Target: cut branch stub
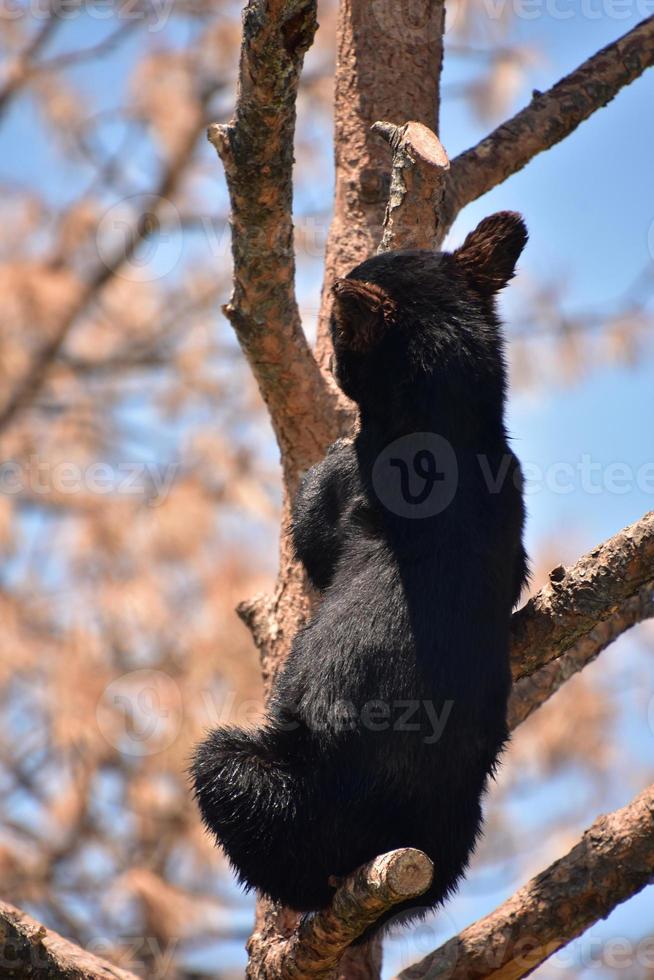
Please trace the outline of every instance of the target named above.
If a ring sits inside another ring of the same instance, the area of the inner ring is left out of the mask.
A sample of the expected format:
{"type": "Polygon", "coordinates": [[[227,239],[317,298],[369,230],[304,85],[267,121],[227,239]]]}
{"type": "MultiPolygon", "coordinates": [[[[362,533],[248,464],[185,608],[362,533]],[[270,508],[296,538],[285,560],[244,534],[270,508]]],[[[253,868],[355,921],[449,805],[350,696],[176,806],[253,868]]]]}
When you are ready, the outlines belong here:
{"type": "MultiPolygon", "coordinates": [[[[433,878],[433,864],[426,854],[414,848],[402,848],[380,856],[352,873],[340,883],[329,908],[304,919],[290,939],[281,942],[268,944],[256,967],[258,980],[332,980],[337,974],[339,962],[350,945],[386,911],[399,903],[422,894],[429,888],[433,878]]],[[[251,943],[261,954],[262,946],[258,943],[251,943]]]]}
{"type": "Polygon", "coordinates": [[[384,219],[382,239],[377,252],[383,252],[399,248],[433,248],[441,243],[444,230],[440,217],[449,163],[447,155],[437,136],[426,126],[418,122],[409,122],[400,127],[388,122],[376,122],[371,128],[389,143],[393,154],[390,191],[384,219]]]}

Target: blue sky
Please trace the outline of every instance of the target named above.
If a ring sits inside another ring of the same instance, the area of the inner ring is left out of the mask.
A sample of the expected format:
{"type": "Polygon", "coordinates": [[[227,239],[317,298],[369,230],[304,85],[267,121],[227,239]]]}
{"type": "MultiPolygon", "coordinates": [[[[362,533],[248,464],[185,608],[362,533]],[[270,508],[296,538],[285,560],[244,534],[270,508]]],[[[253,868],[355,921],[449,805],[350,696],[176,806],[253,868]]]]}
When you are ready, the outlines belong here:
{"type": "MultiPolygon", "coordinates": [[[[525,275],[535,279],[565,279],[566,304],[569,309],[609,310],[643,270],[654,271],[654,257],[647,246],[654,218],[652,175],[654,171],[654,72],[650,71],[585,123],[570,138],[531,162],[529,166],[461,213],[449,239],[455,244],[485,215],[504,208],[523,212],[531,237],[520,264],[525,275]]],[[[546,473],[553,463],[577,464],[586,453],[595,463],[628,463],[633,473],[654,460],[654,363],[646,357],[631,368],[605,366],[572,385],[552,383],[529,393],[514,393],[509,404],[509,424],[517,454],[546,473]]],[[[654,487],[588,494],[574,480],[572,493],[556,493],[546,487],[528,494],[528,546],[536,555],[544,541],[553,537],[562,560],[568,561],[654,507],[654,487]]],[[[573,18],[561,22],[545,15],[533,21],[514,20],[515,37],[540,48],[544,57],[529,75],[529,87],[544,90],[599,48],[624,33],[642,18],[638,11],[626,20],[584,18],[581,4],[559,4],[576,12],[573,18]]],[[[635,942],[651,929],[652,890],[630,901],[535,973],[535,977],[558,978],[566,966],[574,977],[602,977],[610,975],[592,960],[624,938],[630,950],[629,968],[621,974],[630,978],[645,976],[646,956],[635,942]]],[[[643,652],[636,638],[625,637],[591,670],[613,688],[619,714],[617,756],[630,754],[650,775],[654,770],[654,738],[629,672],[640,662],[651,678],[651,656],[643,652]]],[[[388,950],[386,975],[390,977],[398,962],[414,959],[507,897],[522,882],[509,873],[501,888],[480,895],[468,884],[447,908],[440,936],[427,935],[425,947],[413,949],[406,937],[388,950]]],[[[477,141],[485,132],[458,100],[444,104],[440,135],[451,156],[477,141]]],[[[581,786],[573,773],[556,786],[547,785],[541,793],[529,792],[516,805],[521,821],[568,801],[581,786]]],[[[624,768],[607,791],[604,810],[626,804],[643,783],[634,785],[624,768]]],[[[507,296],[504,303],[509,329],[519,326],[520,303],[507,296]]],[[[445,66],[444,84],[459,80],[461,66],[451,60],[445,66]]],[[[533,358],[541,357],[540,344],[534,343],[533,358]]],[[[528,88],[518,102],[522,106],[531,94],[528,88]]]]}
{"type": "MultiPolygon", "coordinates": [[[[654,256],[647,241],[654,243],[654,118],[654,72],[650,71],[580,127],[572,136],[461,213],[449,239],[454,245],[485,215],[504,208],[524,213],[531,239],[520,265],[526,281],[564,280],[566,309],[611,310],[643,269],[654,273],[654,256]]],[[[585,454],[603,465],[626,463],[634,475],[654,458],[653,429],[654,361],[645,355],[634,367],[608,366],[593,370],[573,385],[551,379],[532,392],[515,391],[509,407],[510,426],[517,455],[546,473],[560,463],[576,466],[585,454]]],[[[542,59],[532,68],[513,112],[528,100],[531,88],[545,89],[603,45],[620,36],[654,8],[622,3],[626,18],[607,15],[614,7],[607,0],[566,4],[543,2],[540,17],[513,20],[513,37],[540,50],[542,59]],[[572,13],[572,17],[552,17],[552,9],[572,13]]],[[[553,539],[566,562],[654,507],[654,480],[647,489],[635,485],[626,491],[587,494],[576,480],[571,492],[557,493],[547,486],[529,493],[528,547],[536,555],[544,542],[553,539]]],[[[75,180],[57,166],[57,150],[45,140],[33,104],[22,99],[1,132],[0,178],[39,186],[54,203],[74,199],[80,190],[75,180]]],[[[398,940],[389,949],[387,976],[400,960],[424,954],[439,940],[489,909],[519,883],[508,874],[497,888],[478,888],[472,881],[439,917],[437,925],[398,940]]],[[[126,99],[123,82],[139,49],[139,34],[120,51],[90,70],[78,69],[73,76],[80,93],[107,107],[126,99]]],[[[615,694],[621,710],[620,744],[654,773],[654,736],[629,684],[615,694]]],[[[440,136],[451,157],[475,142],[488,131],[459,99],[444,101],[440,136]]],[[[595,936],[640,935],[651,926],[652,895],[645,893],[590,932],[595,936]]],[[[332,150],[327,129],[317,125],[314,136],[324,150],[324,173],[297,197],[296,211],[329,207],[332,150]]],[[[61,49],[95,43],[113,27],[88,18],[73,19],[56,44],[61,49]]],[[[646,656],[636,641],[626,639],[606,656],[606,677],[619,680],[622,660],[633,665],[646,656]]],[[[305,261],[300,264],[299,290],[312,310],[317,306],[319,261],[305,261]]],[[[519,329],[521,278],[503,302],[509,330],[519,329]]],[[[444,86],[467,79],[470,67],[464,59],[446,59],[444,86]]],[[[635,789],[617,774],[606,809],[627,802],[635,789]]],[[[572,777],[549,790],[552,807],[575,791],[572,777]]],[[[544,804],[537,792],[519,802],[522,820],[544,804]]],[[[206,208],[215,209],[225,198],[219,169],[206,208]]],[[[581,967],[589,947],[583,941],[573,948],[575,976],[587,976],[581,967]]],[[[152,161],[136,159],[133,165],[134,176],[147,175],[152,161]]],[[[561,968],[549,963],[537,975],[561,977],[561,968]]],[[[533,359],[543,357],[541,343],[533,342],[533,359]]],[[[177,43],[183,42],[182,28],[172,31],[177,43]]],[[[589,967],[588,976],[600,977],[604,974],[589,967]]],[[[106,140],[117,138],[107,127],[106,140]]]]}
{"type": "MultiPolygon", "coordinates": [[[[567,285],[566,299],[570,309],[609,309],[643,269],[654,264],[647,242],[654,219],[654,199],[651,190],[654,167],[654,128],[651,124],[654,101],[654,72],[650,71],[582,125],[570,138],[532,161],[527,167],[461,213],[450,237],[457,242],[483,215],[505,208],[522,212],[530,230],[530,240],[520,266],[533,279],[564,279],[567,285]]],[[[519,456],[546,465],[562,460],[575,462],[585,453],[602,462],[622,461],[637,467],[654,459],[652,363],[647,361],[628,371],[620,367],[598,370],[571,388],[563,384],[511,399],[510,426],[519,456]]],[[[596,498],[579,491],[564,496],[546,491],[529,496],[529,537],[533,548],[542,537],[559,528],[566,534],[573,528],[579,544],[585,548],[654,506],[654,495],[635,490],[621,496],[605,492],[596,498]]],[[[560,10],[577,10],[576,17],[561,22],[545,16],[530,22],[515,20],[519,40],[540,46],[545,57],[530,75],[530,86],[544,90],[599,48],[624,33],[641,19],[636,15],[626,20],[588,20],[580,15],[580,4],[560,4],[560,10]]],[[[444,104],[441,135],[451,155],[474,143],[484,133],[457,101],[444,104]]],[[[510,315],[518,304],[504,303],[510,315]]]]}

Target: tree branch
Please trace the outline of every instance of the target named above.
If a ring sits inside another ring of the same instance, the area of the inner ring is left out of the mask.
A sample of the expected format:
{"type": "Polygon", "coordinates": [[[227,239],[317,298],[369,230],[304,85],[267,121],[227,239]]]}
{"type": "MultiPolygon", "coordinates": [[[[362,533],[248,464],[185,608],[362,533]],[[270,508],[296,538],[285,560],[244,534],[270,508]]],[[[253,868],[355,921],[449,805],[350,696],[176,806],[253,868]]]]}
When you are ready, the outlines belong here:
{"type": "Polygon", "coordinates": [[[618,608],[654,578],[654,512],[651,512],[584,556],[568,569],[558,565],[550,574],[550,582],[512,616],[512,666],[514,681],[531,674],[568,651],[578,640],[591,632],[597,625],[611,618],[618,608]]]}
{"type": "Polygon", "coordinates": [[[591,631],[576,642],[565,654],[541,668],[530,676],[524,677],[515,684],[511,696],[509,708],[509,727],[513,730],[554,694],[572,676],[594,660],[622,634],[637,624],[654,617],[654,581],[650,581],[633,596],[625,601],[608,620],[598,623],[591,631]]]}
{"type": "Polygon", "coordinates": [[[433,864],[423,852],[410,848],[403,848],[383,855],[349,875],[338,887],[329,909],[305,918],[290,939],[269,943],[262,942],[255,932],[249,944],[251,955],[249,967],[250,975],[262,980],[326,980],[332,978],[341,958],[350,945],[388,909],[401,902],[424,893],[430,886],[433,875],[433,864]]]}
{"type": "MultiPolygon", "coordinates": [[[[388,19],[397,24],[402,8],[388,0],[371,5],[355,0],[341,0],[336,89],[336,206],[327,249],[317,357],[325,365],[329,355],[330,282],[372,253],[379,239],[386,192],[387,157],[371,136],[372,123],[381,118],[392,121],[381,129],[395,149],[393,191],[387,213],[383,248],[416,240],[416,229],[426,245],[438,244],[460,205],[453,192],[465,181],[466,153],[459,158],[459,175],[451,176],[442,201],[443,158],[399,146],[416,124],[396,129],[406,118],[418,118],[426,145],[436,139],[427,135],[437,103],[438,72],[410,70],[417,60],[440,63],[443,20],[442,5],[419,0],[425,28],[420,31],[388,31],[388,19]],[[402,63],[406,86],[375,66],[402,63]],[[434,80],[418,84],[418,93],[411,88],[415,79],[434,80]]],[[[212,129],[210,137],[224,161],[233,208],[233,243],[236,277],[234,297],[228,311],[269,406],[284,458],[293,460],[290,474],[298,466],[293,447],[278,428],[296,408],[286,398],[287,379],[273,374],[272,394],[258,372],[257,347],[267,324],[272,324],[272,372],[278,371],[281,341],[306,342],[295,320],[296,306],[292,286],[293,261],[290,216],[290,161],[283,155],[293,136],[295,94],[301,57],[291,72],[289,90],[256,101],[257,89],[275,85],[277,66],[279,0],[268,11],[273,21],[248,23],[248,13],[260,5],[250,0],[246,12],[237,113],[231,126],[212,129]],[[287,251],[272,239],[276,285],[263,282],[252,230],[259,236],[262,224],[270,233],[281,227],[287,251]],[[268,38],[267,48],[256,48],[257,30],[268,38]],[[286,338],[278,332],[280,312],[286,315],[286,338]],[[268,195],[255,193],[272,180],[268,195]],[[278,141],[281,131],[290,136],[282,146],[278,141]],[[257,59],[250,65],[250,52],[257,49],[257,59]],[[257,300],[249,313],[244,304],[257,300]],[[268,74],[258,79],[255,68],[268,74]],[[239,306],[247,315],[239,320],[239,306]],[[276,394],[280,404],[270,403],[276,394]]],[[[626,587],[606,588],[590,568],[575,568],[580,582],[571,573],[568,591],[572,611],[558,623],[559,609],[544,590],[516,616],[515,676],[524,676],[563,653],[654,575],[652,567],[644,578],[629,573],[626,587]],[[582,583],[597,598],[593,618],[588,614],[582,583]],[[540,633],[540,651],[531,655],[524,640],[540,633]],[[554,633],[554,646],[546,648],[546,631],[554,633]]],[[[297,570],[282,546],[280,583],[275,597],[241,608],[257,639],[266,675],[271,678],[305,610],[297,570]]],[[[248,976],[269,978],[331,975],[349,940],[338,939],[338,956],[328,964],[327,974],[294,972],[298,955],[308,955],[305,935],[288,939],[288,913],[259,904],[259,928],[250,941],[248,976]]],[[[379,975],[375,964],[361,968],[360,946],[345,970],[347,977],[379,975]]],[[[555,86],[558,110],[573,119],[572,94],[564,88],[567,79],[555,86]]],[[[600,52],[593,60],[593,70],[612,75],[600,52]]],[[[338,400],[329,403],[340,430],[346,414],[338,415],[338,400]]],[[[588,98],[597,81],[577,78],[588,98]]],[[[621,56],[638,61],[625,39],[621,56]]],[[[621,563],[609,548],[612,563],[611,575],[621,563]]],[[[550,146],[566,133],[554,137],[549,126],[550,146]]],[[[484,180],[473,173],[470,180],[484,180]]]]}
{"type": "Polygon", "coordinates": [[[417,964],[401,972],[396,980],[436,980],[441,977],[451,980],[467,980],[491,977],[495,980],[513,980],[527,975],[559,949],[581,934],[593,923],[606,916],[617,906],[651,883],[654,872],[654,785],[650,787],[626,807],[596,820],[570,852],[534,878],[492,913],[469,927],[417,964]]]}
{"type": "Polygon", "coordinates": [[[390,144],[393,153],[390,191],[384,219],[382,239],[377,252],[401,248],[432,248],[439,232],[440,216],[449,165],[447,154],[436,136],[429,128],[418,122],[409,122],[400,128],[389,122],[376,122],[372,128],[390,144]]]}
{"type": "Polygon", "coordinates": [[[445,233],[461,209],[521,169],[534,157],[564,139],[597,110],[613,99],[623,87],[631,83],[654,63],[654,16],[650,16],[618,40],[602,49],[544,93],[534,92],[531,103],[511,119],[501,125],[474,147],[452,160],[440,230],[445,233]]]}
{"type": "MultiPolygon", "coordinates": [[[[85,284],[80,286],[65,308],[47,340],[36,353],[26,371],[0,407],[0,433],[12,423],[17,415],[31,404],[47,380],[52,364],[57,360],[76,321],[108,284],[114,280],[121,267],[133,257],[140,244],[149,237],[160,213],[177,190],[191,160],[204,122],[192,127],[161,175],[158,183],[152,192],[153,199],[147,214],[140,215],[130,233],[111,260],[99,262],[91,272],[85,284]]],[[[203,110],[215,89],[206,89],[201,102],[203,110]]]]}
{"type": "MultiPolygon", "coordinates": [[[[563,682],[593,659],[625,630],[653,614],[652,581],[654,574],[654,515],[653,511],[579,560],[571,569],[557,567],[550,574],[550,583],[512,617],[512,666],[515,685],[510,708],[510,727],[515,727],[556,691],[563,682]]],[[[393,151],[393,170],[391,190],[380,251],[404,246],[429,247],[438,234],[438,214],[433,211],[447,179],[447,157],[437,137],[420,123],[410,123],[400,128],[388,123],[376,123],[373,128],[389,142],[393,151]]]]}
{"type": "MultiPolygon", "coordinates": [[[[653,511],[583,557],[568,570],[559,565],[550,575],[550,583],[513,616],[513,674],[522,680],[515,686],[510,709],[510,726],[514,728],[555,692],[566,679],[593,659],[626,629],[654,614],[654,515],[653,511]]],[[[251,945],[251,975],[271,980],[282,978],[329,977],[347,947],[382,911],[374,878],[370,878],[369,870],[388,855],[352,875],[338,893],[330,910],[306,921],[291,938],[262,941],[261,935],[254,934],[251,945]],[[353,907],[346,896],[357,895],[353,907]]],[[[520,924],[519,938],[524,945],[525,935],[520,924]]],[[[408,980],[413,974],[407,973],[401,977],[408,980]]]]}
{"type": "Polygon", "coordinates": [[[236,111],[229,125],[212,125],[207,134],[223,162],[231,201],[232,246],[234,265],[234,292],[225,312],[232,324],[266,402],[281,451],[287,482],[293,485],[299,472],[317,460],[337,434],[334,398],[320,372],[304,335],[294,289],[295,265],[292,216],[292,176],[297,87],[305,53],[312,42],[316,26],[316,0],[249,0],[245,9],[236,111]]]}
{"type": "Polygon", "coordinates": [[[30,40],[25,48],[18,56],[14,64],[7,73],[5,82],[0,90],[0,120],[4,116],[12,99],[30,76],[31,63],[41,50],[51,39],[54,33],[62,26],[63,18],[57,17],[55,8],[50,4],[47,10],[46,19],[30,40]]]}
{"type": "Polygon", "coordinates": [[[64,980],[138,980],[135,975],[95,956],[40,924],[25,913],[4,902],[0,902],[0,974],[8,980],[29,980],[33,978],[60,978],[64,980]]]}

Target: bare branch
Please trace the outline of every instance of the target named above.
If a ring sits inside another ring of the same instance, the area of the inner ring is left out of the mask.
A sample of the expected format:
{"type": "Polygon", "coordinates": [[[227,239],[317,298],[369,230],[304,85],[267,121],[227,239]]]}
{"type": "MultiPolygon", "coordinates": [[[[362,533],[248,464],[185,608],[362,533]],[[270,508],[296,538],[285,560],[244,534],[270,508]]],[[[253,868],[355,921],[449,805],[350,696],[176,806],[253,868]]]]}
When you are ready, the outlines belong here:
{"type": "Polygon", "coordinates": [[[509,706],[509,726],[513,730],[555,693],[568,679],[594,660],[622,634],[637,624],[654,617],[654,581],[650,581],[639,590],[637,594],[626,600],[608,620],[599,623],[587,634],[580,639],[561,657],[547,664],[530,676],[524,677],[514,685],[509,706]]]}
{"type": "Polygon", "coordinates": [[[590,633],[598,624],[610,619],[617,609],[654,577],[654,511],[645,516],[581,558],[571,568],[557,567],[550,574],[550,582],[526,603],[512,618],[512,665],[514,681],[527,676],[568,651],[580,638],[590,633]]]}
{"type": "Polygon", "coordinates": [[[25,71],[25,82],[41,74],[60,71],[94,59],[101,58],[113,52],[133,32],[143,26],[144,20],[134,19],[123,23],[104,39],[96,44],[85,48],[76,49],[62,53],[44,61],[36,62],[27,67],[25,71]]]}
{"type": "Polygon", "coordinates": [[[654,63],[654,16],[650,16],[618,40],[598,52],[544,93],[534,92],[531,103],[511,119],[501,125],[478,144],[452,160],[443,216],[443,229],[448,229],[461,209],[521,169],[534,157],[564,139],[596,111],[613,99],[623,87],[631,83],[654,63]]]}
{"type": "Polygon", "coordinates": [[[47,11],[46,19],[33,36],[25,48],[18,56],[13,66],[10,67],[7,73],[6,80],[0,90],[0,119],[5,114],[13,98],[29,78],[33,60],[41,50],[51,39],[62,23],[62,19],[57,17],[55,10],[51,4],[47,11]]]}
{"type": "MultiPolygon", "coordinates": [[[[191,159],[201,131],[204,126],[203,122],[197,126],[191,127],[188,134],[162,174],[157,187],[153,189],[154,200],[147,213],[140,216],[130,234],[110,261],[101,261],[92,271],[85,285],[77,291],[62,314],[51,335],[35,355],[28,369],[0,408],[0,432],[12,423],[17,414],[32,403],[47,380],[51,366],[58,357],[77,319],[83,314],[90,304],[115,277],[123,265],[131,259],[139,246],[151,233],[160,212],[176,192],[191,159]]],[[[212,92],[208,90],[204,95],[203,106],[207,102],[212,92]]]]}
{"type": "Polygon", "coordinates": [[[135,975],[91,954],[40,924],[25,913],[4,902],[0,902],[0,953],[3,977],[27,980],[45,977],[64,980],[137,980],[135,975]]]}
{"type": "Polygon", "coordinates": [[[250,943],[250,952],[257,955],[250,959],[249,974],[259,980],[327,980],[334,977],[334,972],[347,948],[388,909],[401,902],[420,895],[429,888],[433,875],[433,863],[422,851],[406,847],[383,855],[354,872],[339,885],[329,909],[304,919],[290,939],[269,943],[262,942],[255,932],[250,943]]]}
{"type": "MultiPolygon", "coordinates": [[[[381,233],[381,217],[387,198],[387,159],[379,142],[371,138],[371,125],[381,117],[392,121],[376,127],[395,150],[392,192],[387,214],[382,249],[407,244],[438,245],[459,205],[455,195],[460,177],[446,178],[446,198],[442,196],[445,155],[429,128],[437,101],[429,80],[417,94],[386,71],[378,73],[375,66],[402,63],[405,78],[432,79],[437,90],[439,73],[412,72],[417,57],[440,63],[443,6],[426,4],[423,32],[389,31],[388,22],[401,25],[401,8],[390,0],[373,5],[347,0],[340,3],[339,52],[336,84],[336,209],[328,243],[318,348],[320,364],[328,358],[329,289],[331,281],[373,252],[381,233]],[[420,120],[398,129],[410,117],[420,120]]],[[[304,338],[296,327],[290,211],[290,166],[279,144],[280,132],[292,135],[298,65],[292,65],[290,85],[281,93],[274,88],[279,66],[279,2],[268,11],[269,20],[248,21],[248,13],[259,6],[251,0],[246,10],[239,96],[235,121],[229,126],[212,129],[210,136],[225,164],[234,217],[235,294],[228,312],[259,380],[258,346],[267,335],[272,347],[261,389],[268,402],[284,458],[292,459],[293,447],[278,430],[278,417],[286,422],[290,405],[277,372],[280,352],[278,322],[285,313],[287,336],[304,338]],[[280,271],[274,284],[262,281],[260,257],[262,244],[280,271]],[[281,392],[279,404],[271,404],[271,397],[281,392]]],[[[607,543],[572,569],[563,585],[569,610],[559,608],[547,587],[516,616],[513,650],[516,677],[527,675],[567,651],[654,576],[651,553],[646,554],[654,528],[634,545],[634,567],[629,564],[627,537],[638,525],[607,543]],[[600,571],[608,563],[605,582],[600,571]]],[[[320,928],[317,959],[309,947],[313,941],[303,930],[320,927],[321,917],[308,920],[289,939],[283,911],[260,905],[259,926],[250,943],[249,977],[263,978],[333,976],[336,964],[353,937],[343,933],[341,919],[320,928]],[[333,938],[337,954],[325,961],[325,933],[333,938]]],[[[307,606],[299,573],[282,550],[282,571],[276,596],[240,608],[260,647],[265,676],[270,680],[307,606]]],[[[564,83],[555,88],[558,96],[540,107],[574,116],[573,96],[564,83]]],[[[575,82],[589,101],[597,81],[585,79],[583,65],[575,82]]],[[[357,962],[347,977],[379,975],[374,963],[357,972],[357,962]]],[[[600,52],[591,71],[612,75],[600,52]]],[[[540,140],[558,141],[551,124],[540,140]]],[[[568,133],[593,110],[569,123],[568,133]]],[[[472,173],[472,185],[486,178],[472,173]]],[[[621,53],[629,62],[629,42],[621,53]]],[[[472,171],[482,168],[476,159],[472,171]]]]}
{"type": "Polygon", "coordinates": [[[495,980],[516,980],[529,974],[540,964],[616,907],[651,883],[654,872],[654,785],[650,787],[626,807],[596,820],[570,852],[534,878],[492,913],[469,927],[417,964],[401,972],[396,980],[436,980],[442,976],[452,980],[467,980],[491,977],[495,980]]]}
{"type": "MultiPolygon", "coordinates": [[[[511,704],[510,725],[515,727],[557,690],[568,677],[595,657],[619,635],[631,626],[654,613],[654,598],[651,580],[654,570],[654,513],[650,513],[582,558],[567,571],[560,566],[552,571],[549,584],[535,596],[513,617],[514,637],[512,652],[515,676],[524,678],[516,686],[511,704]]],[[[323,916],[309,919],[290,940],[279,939],[263,942],[260,934],[254,934],[251,945],[253,976],[271,978],[329,977],[330,972],[320,972],[329,947],[324,943],[324,934],[333,937],[338,955],[327,961],[332,969],[348,944],[381,914],[381,909],[352,936],[347,930],[350,919],[344,919],[336,899],[333,908],[323,916]]],[[[366,896],[368,887],[364,870],[355,873],[357,894],[366,896]]],[[[513,943],[523,949],[526,935],[521,924],[513,943]]],[[[402,980],[413,980],[413,974],[404,971],[402,980]]],[[[502,973],[497,976],[520,976],[524,974],[502,973]]],[[[483,952],[487,935],[479,945],[483,952]]],[[[454,976],[477,976],[463,972],[454,976]]],[[[426,977],[427,973],[417,973],[414,977],[426,977]]],[[[430,979],[442,974],[428,973],[430,979]]],[[[569,936],[558,945],[563,945],[573,936],[569,936]]],[[[504,905],[495,915],[507,910],[504,905]]]]}
{"type": "Polygon", "coordinates": [[[440,216],[449,161],[444,149],[436,136],[429,128],[418,122],[409,122],[400,128],[389,122],[377,122],[371,127],[389,143],[393,152],[390,193],[384,220],[382,240],[378,248],[378,253],[399,248],[431,248],[439,234],[440,216]]]}
{"type": "Polygon", "coordinates": [[[312,41],[317,24],[315,0],[249,0],[245,10],[236,111],[231,124],[210,126],[208,135],[224,165],[231,202],[232,248],[234,263],[234,292],[226,310],[266,402],[282,454],[287,481],[293,484],[299,471],[316,461],[337,434],[334,401],[304,336],[294,288],[295,265],[292,217],[292,176],[297,87],[305,53],[312,41]]]}

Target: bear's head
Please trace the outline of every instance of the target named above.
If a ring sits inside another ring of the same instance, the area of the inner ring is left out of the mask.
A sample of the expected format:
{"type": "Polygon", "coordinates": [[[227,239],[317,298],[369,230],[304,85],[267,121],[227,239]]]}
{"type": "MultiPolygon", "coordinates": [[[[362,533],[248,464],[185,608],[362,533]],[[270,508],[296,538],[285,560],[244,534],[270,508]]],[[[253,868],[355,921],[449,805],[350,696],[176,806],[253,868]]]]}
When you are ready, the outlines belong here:
{"type": "Polygon", "coordinates": [[[358,404],[363,418],[374,419],[389,429],[431,424],[448,412],[469,416],[470,424],[487,413],[501,418],[504,398],[505,372],[499,322],[495,307],[495,295],[510,281],[528,236],[522,217],[512,212],[501,212],[484,219],[454,253],[412,250],[383,253],[364,262],[333,285],[334,305],[331,326],[335,357],[335,376],[344,393],[358,404]]]}

